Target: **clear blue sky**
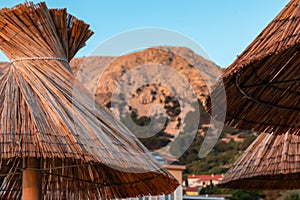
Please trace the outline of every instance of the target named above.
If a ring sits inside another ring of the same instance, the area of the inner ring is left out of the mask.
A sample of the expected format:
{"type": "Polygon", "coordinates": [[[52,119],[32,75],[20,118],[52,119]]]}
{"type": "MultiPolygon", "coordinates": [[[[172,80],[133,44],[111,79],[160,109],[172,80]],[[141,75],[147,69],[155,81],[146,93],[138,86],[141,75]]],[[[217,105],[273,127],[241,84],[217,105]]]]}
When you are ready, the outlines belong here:
{"type": "MultiPolygon", "coordinates": [[[[87,56],[97,45],[111,37],[122,32],[138,28],[151,27],[156,27],[170,29],[181,33],[193,39],[202,47],[203,47],[213,61],[222,67],[226,67],[231,64],[234,60],[262,30],[280,11],[288,2],[288,0],[189,0],[185,1],[181,0],[154,0],[150,1],[146,0],[111,0],[107,1],[95,0],[46,0],[48,7],[66,7],[69,12],[91,24],[91,28],[96,34],[88,41],[87,46],[80,51],[77,56],[87,56]]],[[[0,0],[0,7],[10,7],[16,4],[25,2],[20,0],[0,0]]],[[[0,60],[7,59],[1,53],[0,60]]],[[[171,44],[160,44],[163,45],[173,45],[171,44]]]]}

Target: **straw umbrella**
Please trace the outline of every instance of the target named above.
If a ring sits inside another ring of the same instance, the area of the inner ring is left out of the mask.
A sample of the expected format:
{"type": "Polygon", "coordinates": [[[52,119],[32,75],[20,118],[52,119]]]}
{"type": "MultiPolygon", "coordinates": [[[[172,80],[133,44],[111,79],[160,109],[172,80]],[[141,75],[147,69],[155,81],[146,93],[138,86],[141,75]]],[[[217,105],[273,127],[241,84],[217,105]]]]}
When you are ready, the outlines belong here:
{"type": "Polygon", "coordinates": [[[295,189],[299,189],[300,175],[300,135],[293,135],[288,133],[280,135],[269,134],[267,133],[261,133],[258,137],[238,159],[224,176],[223,180],[220,182],[220,186],[224,187],[240,189],[272,190],[295,189]]]}
{"type": "Polygon", "coordinates": [[[213,108],[217,109],[221,109],[220,105],[224,104],[227,99],[227,114],[225,122],[229,125],[241,129],[250,129],[270,133],[262,133],[234,164],[225,175],[219,186],[234,188],[245,189],[293,189],[300,188],[300,135],[300,89],[299,91],[300,76],[300,0],[292,0],[275,18],[232,64],[226,69],[222,78],[226,92],[226,99],[222,95],[222,88],[220,82],[215,86],[211,98],[214,98],[215,102],[222,102],[219,104],[212,105],[207,100],[207,106],[208,110],[213,108]]]}
{"type": "MultiPolygon", "coordinates": [[[[300,50],[300,0],[291,0],[288,4],[232,64],[226,69],[220,82],[224,83],[226,94],[226,98],[224,98],[222,84],[217,83],[211,95],[214,100],[214,105],[207,101],[207,109],[223,110],[224,109],[221,105],[227,105],[225,124],[241,129],[250,130],[255,130],[265,132],[273,132],[276,134],[282,134],[288,132],[294,134],[300,134],[300,50]]],[[[214,116],[217,120],[220,116],[214,116]]]]}
{"type": "Polygon", "coordinates": [[[0,10],[0,48],[11,61],[11,65],[7,73],[2,76],[0,82],[0,199],[7,199],[40,199],[107,199],[159,194],[172,192],[177,186],[177,181],[158,164],[135,136],[104,107],[94,105],[92,96],[87,92],[81,84],[75,81],[68,63],[92,34],[87,24],[67,13],[65,9],[48,9],[45,3],[26,3],[9,9],[5,8],[0,10]]]}

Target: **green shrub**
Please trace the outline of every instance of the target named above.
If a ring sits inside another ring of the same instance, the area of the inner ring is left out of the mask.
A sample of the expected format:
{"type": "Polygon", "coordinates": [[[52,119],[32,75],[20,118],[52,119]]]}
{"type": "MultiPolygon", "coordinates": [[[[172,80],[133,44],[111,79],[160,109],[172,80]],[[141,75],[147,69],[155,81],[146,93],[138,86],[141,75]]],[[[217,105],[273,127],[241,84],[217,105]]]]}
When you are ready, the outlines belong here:
{"type": "Polygon", "coordinates": [[[249,191],[241,190],[237,190],[233,192],[231,197],[228,199],[233,200],[259,200],[262,196],[262,194],[258,191],[249,191]]]}

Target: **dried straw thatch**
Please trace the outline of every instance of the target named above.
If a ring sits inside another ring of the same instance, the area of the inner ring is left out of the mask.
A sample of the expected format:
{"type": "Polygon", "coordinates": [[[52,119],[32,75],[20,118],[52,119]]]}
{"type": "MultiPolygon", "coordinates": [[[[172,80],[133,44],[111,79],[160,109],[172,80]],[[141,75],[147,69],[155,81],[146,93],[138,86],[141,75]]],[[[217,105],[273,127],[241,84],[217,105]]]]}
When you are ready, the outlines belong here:
{"type": "Polygon", "coordinates": [[[226,98],[223,94],[222,84],[218,83],[210,96],[218,103],[212,105],[208,99],[207,104],[207,109],[211,110],[213,105],[216,110],[225,109],[219,105],[226,105],[226,99],[227,97],[226,124],[240,129],[255,130],[266,132],[273,132],[277,134],[282,134],[287,132],[295,134],[300,134],[300,50],[300,0],[292,0],[279,14],[229,67],[225,71],[222,80],[224,84],[226,92],[226,98]]]}
{"type": "Polygon", "coordinates": [[[8,72],[1,77],[0,82],[0,190],[0,199],[21,199],[22,171],[27,168],[33,168],[42,172],[42,191],[43,199],[105,199],[169,193],[177,187],[177,181],[157,164],[140,142],[127,128],[112,116],[110,112],[103,107],[94,106],[92,97],[73,77],[68,63],[80,48],[84,46],[86,41],[92,34],[87,24],[66,13],[66,9],[48,9],[44,3],[35,4],[31,3],[26,3],[10,9],[5,8],[0,11],[0,48],[8,57],[12,63],[8,72]],[[28,164],[33,160],[37,161],[36,166],[28,164]]]}
{"type": "Polygon", "coordinates": [[[300,136],[287,133],[286,134],[278,135],[263,133],[258,136],[258,137],[239,158],[225,175],[220,185],[220,186],[232,188],[243,189],[273,190],[274,189],[300,189],[300,136]]]}

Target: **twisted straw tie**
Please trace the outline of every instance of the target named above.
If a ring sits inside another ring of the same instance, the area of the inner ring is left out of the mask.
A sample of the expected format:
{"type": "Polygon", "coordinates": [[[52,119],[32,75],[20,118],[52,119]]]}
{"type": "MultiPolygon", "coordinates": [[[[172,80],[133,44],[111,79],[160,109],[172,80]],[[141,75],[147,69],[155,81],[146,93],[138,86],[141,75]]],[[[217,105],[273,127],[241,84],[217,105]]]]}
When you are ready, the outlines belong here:
{"type": "Polygon", "coordinates": [[[52,57],[29,57],[27,58],[21,58],[12,60],[11,63],[22,61],[35,60],[53,60],[62,61],[68,63],[70,62],[68,60],[64,58],[52,57]]]}

